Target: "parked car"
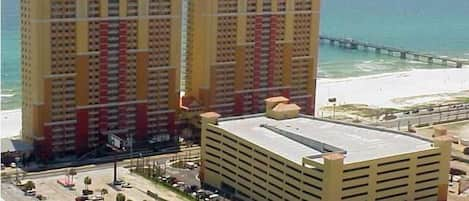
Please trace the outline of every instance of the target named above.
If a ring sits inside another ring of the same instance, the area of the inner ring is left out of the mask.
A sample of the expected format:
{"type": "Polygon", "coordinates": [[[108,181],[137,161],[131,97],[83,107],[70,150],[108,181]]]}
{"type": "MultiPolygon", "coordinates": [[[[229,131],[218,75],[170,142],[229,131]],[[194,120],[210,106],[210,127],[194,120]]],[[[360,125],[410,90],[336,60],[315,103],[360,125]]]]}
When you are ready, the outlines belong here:
{"type": "Polygon", "coordinates": [[[85,195],[89,195],[93,194],[93,191],[91,190],[84,189],[83,191],[82,189],[82,194],[85,195]]]}
{"type": "Polygon", "coordinates": [[[129,183],[123,183],[121,186],[124,188],[132,188],[132,185],[129,183]]]}
{"type": "Polygon", "coordinates": [[[36,196],[36,191],[34,190],[27,190],[26,192],[25,190],[25,195],[28,196],[36,196]]]}
{"type": "Polygon", "coordinates": [[[16,168],[16,163],[12,162],[10,165],[11,168],[16,168]]]}
{"type": "Polygon", "coordinates": [[[94,196],[90,196],[88,199],[88,200],[95,201],[103,201],[104,199],[105,198],[101,195],[92,195],[94,196]]]}
{"type": "Polygon", "coordinates": [[[88,196],[79,196],[75,198],[75,201],[87,201],[88,200],[88,196]]]}

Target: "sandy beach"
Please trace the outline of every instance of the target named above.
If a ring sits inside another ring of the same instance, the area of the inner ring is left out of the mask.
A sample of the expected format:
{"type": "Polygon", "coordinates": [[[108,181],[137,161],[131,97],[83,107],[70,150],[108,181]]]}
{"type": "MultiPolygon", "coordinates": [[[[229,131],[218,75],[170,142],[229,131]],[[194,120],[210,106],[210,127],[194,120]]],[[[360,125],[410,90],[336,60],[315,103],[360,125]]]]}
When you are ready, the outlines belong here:
{"type": "MultiPolygon", "coordinates": [[[[469,68],[458,69],[453,68],[449,69],[419,70],[360,77],[343,79],[319,79],[318,86],[316,108],[327,106],[329,97],[336,97],[338,104],[366,104],[372,107],[385,107],[400,108],[417,104],[430,103],[449,100],[458,97],[469,97],[469,68]]],[[[1,123],[1,137],[10,137],[19,135],[21,128],[21,109],[0,111],[1,123]]]]}
{"type": "Polygon", "coordinates": [[[328,105],[328,98],[335,97],[338,104],[366,104],[372,107],[382,107],[401,108],[420,104],[444,102],[459,97],[469,97],[469,68],[456,69],[455,67],[448,69],[418,70],[361,77],[342,79],[319,79],[318,84],[316,108],[319,108],[328,105]]]}
{"type": "Polygon", "coordinates": [[[20,134],[21,128],[21,111],[20,109],[17,109],[13,110],[5,110],[0,112],[0,134],[1,138],[8,138],[21,135],[20,134]]]}

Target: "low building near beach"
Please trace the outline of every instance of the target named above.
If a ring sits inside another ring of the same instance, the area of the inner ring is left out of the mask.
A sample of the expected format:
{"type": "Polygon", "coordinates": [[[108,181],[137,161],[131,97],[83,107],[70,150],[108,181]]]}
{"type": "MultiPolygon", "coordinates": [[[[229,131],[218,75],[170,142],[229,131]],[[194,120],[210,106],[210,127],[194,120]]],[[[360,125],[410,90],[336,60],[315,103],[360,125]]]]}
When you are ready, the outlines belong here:
{"type": "Polygon", "coordinates": [[[219,114],[211,112],[202,114],[202,131],[201,166],[200,179],[205,187],[218,189],[222,193],[235,200],[349,200],[446,200],[447,195],[451,139],[445,136],[438,137],[431,141],[405,133],[394,131],[320,119],[298,113],[299,109],[287,99],[278,97],[266,99],[266,114],[261,114],[224,118],[220,118],[219,114]]]}
{"type": "Polygon", "coordinates": [[[16,162],[16,157],[20,157],[22,162],[24,158],[28,158],[33,150],[33,145],[30,144],[24,141],[17,139],[5,138],[1,138],[1,162],[4,164],[9,164],[13,162],[16,162]]]}

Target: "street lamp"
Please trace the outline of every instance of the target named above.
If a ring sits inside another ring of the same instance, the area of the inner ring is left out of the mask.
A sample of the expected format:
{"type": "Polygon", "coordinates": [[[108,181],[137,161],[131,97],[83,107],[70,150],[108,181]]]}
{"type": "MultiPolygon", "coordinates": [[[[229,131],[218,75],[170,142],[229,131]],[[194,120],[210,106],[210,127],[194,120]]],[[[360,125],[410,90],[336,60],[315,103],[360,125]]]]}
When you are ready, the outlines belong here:
{"type": "Polygon", "coordinates": [[[17,156],[15,157],[16,165],[16,183],[19,184],[20,184],[18,172],[18,168],[20,159],[21,158],[17,156]]]}
{"type": "Polygon", "coordinates": [[[130,169],[132,169],[133,161],[133,136],[129,133],[127,133],[127,142],[129,143],[130,149],[130,169]]]}
{"type": "Polygon", "coordinates": [[[332,119],[335,119],[335,113],[336,99],[335,97],[331,97],[333,98],[329,98],[328,101],[329,103],[333,103],[333,114],[332,119]]]}

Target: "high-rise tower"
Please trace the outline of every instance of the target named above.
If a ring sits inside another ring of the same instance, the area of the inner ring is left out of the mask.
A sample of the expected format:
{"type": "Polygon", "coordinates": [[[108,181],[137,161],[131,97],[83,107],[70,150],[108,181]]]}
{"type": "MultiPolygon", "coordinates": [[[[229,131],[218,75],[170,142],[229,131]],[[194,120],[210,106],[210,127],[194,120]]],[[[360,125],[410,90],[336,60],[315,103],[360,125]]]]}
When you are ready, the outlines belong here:
{"type": "Polygon", "coordinates": [[[182,103],[189,109],[209,110],[228,115],[236,115],[262,112],[264,108],[263,100],[268,97],[282,95],[286,97],[303,108],[303,112],[310,114],[314,113],[315,92],[318,54],[319,0],[192,0],[189,6],[187,60],[186,93],[182,103]]]}
{"type": "Polygon", "coordinates": [[[181,28],[180,15],[180,0],[21,0],[23,103],[23,138],[35,143],[42,158],[48,158],[53,155],[65,153],[83,153],[106,142],[106,136],[111,134],[123,137],[131,136],[140,139],[159,134],[173,134],[175,127],[175,113],[179,105],[180,32],[181,28]]]}

